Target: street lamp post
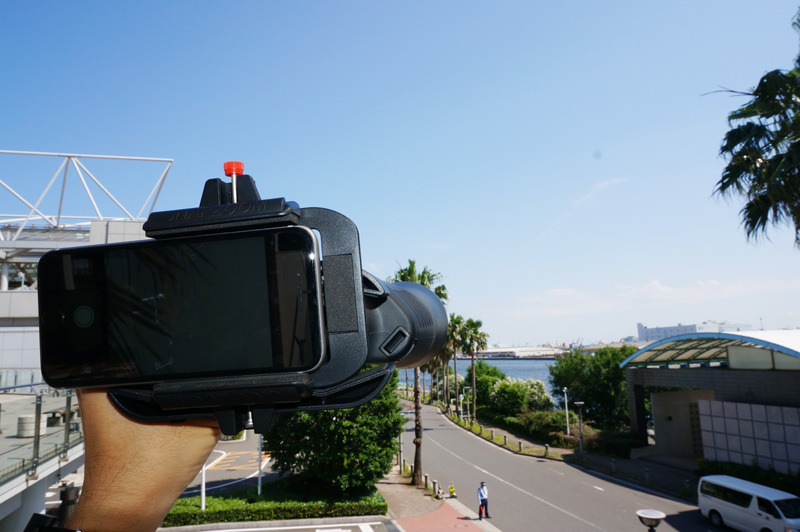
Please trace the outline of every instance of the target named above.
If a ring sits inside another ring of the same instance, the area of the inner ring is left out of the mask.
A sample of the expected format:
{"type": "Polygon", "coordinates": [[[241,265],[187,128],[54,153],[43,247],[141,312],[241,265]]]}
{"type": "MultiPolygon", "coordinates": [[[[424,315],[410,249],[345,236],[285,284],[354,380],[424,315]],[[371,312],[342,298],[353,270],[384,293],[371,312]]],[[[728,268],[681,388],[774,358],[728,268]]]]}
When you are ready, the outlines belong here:
{"type": "Polygon", "coordinates": [[[655,528],[659,525],[662,520],[666,518],[666,514],[657,510],[644,509],[636,511],[636,514],[642,524],[648,527],[648,532],[655,532],[655,528]]]}
{"type": "Polygon", "coordinates": [[[567,395],[568,389],[567,387],[563,387],[564,398],[565,404],[566,428],[566,435],[569,436],[570,432],[569,422],[568,409],[568,400],[567,395]]]}
{"type": "Polygon", "coordinates": [[[579,410],[579,433],[580,447],[580,451],[581,459],[583,456],[583,438],[582,415],[582,408],[585,402],[575,402],[575,404],[579,410]]]}

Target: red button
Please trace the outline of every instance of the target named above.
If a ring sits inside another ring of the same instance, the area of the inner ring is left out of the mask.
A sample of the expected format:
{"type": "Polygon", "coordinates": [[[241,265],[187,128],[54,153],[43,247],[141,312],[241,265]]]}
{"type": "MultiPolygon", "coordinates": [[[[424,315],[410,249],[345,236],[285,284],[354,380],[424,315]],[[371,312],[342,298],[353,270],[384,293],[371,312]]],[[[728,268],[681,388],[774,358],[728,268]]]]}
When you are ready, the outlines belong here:
{"type": "Polygon", "coordinates": [[[244,167],[243,162],[235,161],[229,161],[224,163],[224,171],[226,176],[232,176],[233,174],[238,175],[244,175],[244,167]]]}

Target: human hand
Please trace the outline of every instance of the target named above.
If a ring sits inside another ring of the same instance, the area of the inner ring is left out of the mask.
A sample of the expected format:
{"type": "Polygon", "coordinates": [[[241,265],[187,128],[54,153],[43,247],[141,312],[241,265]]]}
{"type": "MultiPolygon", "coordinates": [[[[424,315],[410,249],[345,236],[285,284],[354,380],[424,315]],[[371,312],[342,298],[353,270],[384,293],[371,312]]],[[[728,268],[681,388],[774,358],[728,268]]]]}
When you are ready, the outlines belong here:
{"type": "Polygon", "coordinates": [[[145,423],[128,418],[119,412],[108,399],[106,389],[78,390],[85,441],[84,485],[75,510],[67,526],[89,532],[152,532],[161,524],[177,498],[195,477],[218,441],[220,432],[215,419],[197,419],[182,423],[145,423]]]}

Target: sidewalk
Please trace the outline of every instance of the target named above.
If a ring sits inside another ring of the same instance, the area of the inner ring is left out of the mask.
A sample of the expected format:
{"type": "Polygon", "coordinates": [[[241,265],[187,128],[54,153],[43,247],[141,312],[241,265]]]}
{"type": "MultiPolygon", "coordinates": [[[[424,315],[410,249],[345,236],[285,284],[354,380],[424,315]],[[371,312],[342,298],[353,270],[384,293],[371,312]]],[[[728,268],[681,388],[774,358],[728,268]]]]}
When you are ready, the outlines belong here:
{"type": "Polygon", "coordinates": [[[377,486],[389,506],[388,515],[398,529],[407,532],[437,532],[453,530],[468,532],[500,532],[487,520],[479,521],[477,514],[455,499],[435,499],[428,490],[410,485],[410,478],[400,475],[400,467],[395,465],[392,470],[377,486]]]}

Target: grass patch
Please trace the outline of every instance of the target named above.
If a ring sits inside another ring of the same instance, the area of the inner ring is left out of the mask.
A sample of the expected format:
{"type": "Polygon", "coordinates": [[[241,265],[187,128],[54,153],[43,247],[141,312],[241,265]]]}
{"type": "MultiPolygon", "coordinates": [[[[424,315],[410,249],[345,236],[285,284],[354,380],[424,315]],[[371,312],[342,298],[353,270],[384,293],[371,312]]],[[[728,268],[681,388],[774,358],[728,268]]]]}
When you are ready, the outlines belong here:
{"type": "Polygon", "coordinates": [[[258,496],[256,487],[223,495],[206,497],[206,511],[200,509],[200,497],[195,497],[179,499],[165,519],[164,526],[180,526],[224,522],[266,521],[292,519],[342,517],[365,515],[385,515],[389,509],[387,503],[376,489],[367,495],[350,497],[329,497],[298,492],[291,489],[285,481],[280,480],[262,485],[262,494],[258,496]]]}

